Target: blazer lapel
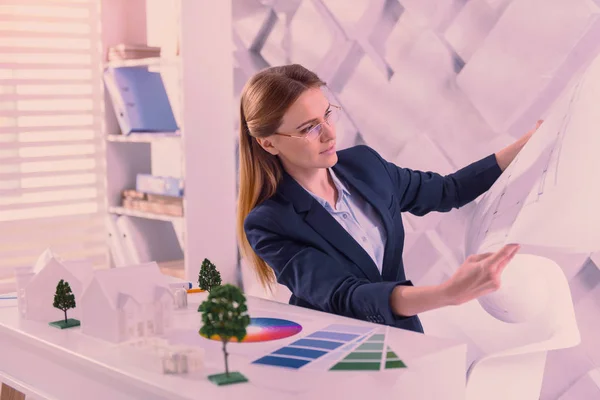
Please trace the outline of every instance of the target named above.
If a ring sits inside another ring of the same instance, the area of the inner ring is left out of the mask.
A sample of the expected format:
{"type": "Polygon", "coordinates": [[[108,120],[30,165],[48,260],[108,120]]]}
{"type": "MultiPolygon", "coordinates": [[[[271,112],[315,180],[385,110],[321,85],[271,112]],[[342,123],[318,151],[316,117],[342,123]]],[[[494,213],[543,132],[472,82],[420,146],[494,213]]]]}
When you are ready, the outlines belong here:
{"type": "Polygon", "coordinates": [[[380,216],[387,235],[387,239],[384,249],[384,254],[382,270],[382,275],[383,280],[387,281],[395,279],[395,269],[392,263],[396,244],[394,242],[394,225],[388,207],[378,194],[373,191],[367,184],[360,180],[355,178],[341,167],[337,164],[333,168],[336,174],[344,179],[347,183],[358,191],[366,201],[370,203],[380,216]]]}
{"type": "Polygon", "coordinates": [[[328,211],[317,202],[313,200],[313,205],[306,215],[305,220],[308,224],[331,244],[348,257],[357,265],[358,265],[368,278],[372,281],[381,281],[381,277],[375,264],[369,255],[339,223],[328,211]]]}
{"type": "Polygon", "coordinates": [[[304,219],[312,228],[340,252],[345,255],[359,267],[372,282],[381,281],[381,276],[375,264],[369,255],[324,207],[323,207],[290,176],[284,172],[284,176],[280,186],[283,193],[294,205],[296,212],[305,214],[304,219]]]}

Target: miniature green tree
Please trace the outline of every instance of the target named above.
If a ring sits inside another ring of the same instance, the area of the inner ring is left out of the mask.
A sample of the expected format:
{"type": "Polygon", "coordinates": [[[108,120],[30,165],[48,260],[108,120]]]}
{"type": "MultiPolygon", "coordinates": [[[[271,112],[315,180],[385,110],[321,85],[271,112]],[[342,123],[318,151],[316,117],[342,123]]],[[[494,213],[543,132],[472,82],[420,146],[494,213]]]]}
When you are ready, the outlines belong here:
{"type": "Polygon", "coordinates": [[[215,287],[220,286],[222,282],[220,272],[217,270],[215,265],[209,260],[206,257],[202,262],[199,274],[198,284],[200,289],[205,290],[209,292],[215,287]]]}
{"type": "Polygon", "coordinates": [[[228,361],[228,354],[226,348],[228,342],[234,337],[240,342],[243,340],[247,333],[246,328],[250,323],[250,317],[247,312],[246,298],[240,289],[236,286],[229,284],[224,285],[215,287],[209,294],[208,298],[201,304],[199,309],[202,313],[202,320],[203,324],[199,332],[203,336],[210,338],[215,335],[219,337],[222,342],[225,364],[226,373],[209,376],[209,380],[218,385],[228,384],[248,381],[240,372],[229,372],[228,361]]]}
{"type": "Polygon", "coordinates": [[[56,293],[54,297],[54,301],[53,306],[63,311],[64,313],[64,320],[66,325],[68,319],[67,316],[67,310],[71,309],[76,307],[76,303],[74,295],[68,282],[61,279],[58,284],[56,289],[56,293]]]}
{"type": "Polygon", "coordinates": [[[67,319],[67,310],[71,309],[76,307],[75,297],[68,282],[61,279],[57,285],[56,292],[54,296],[53,307],[62,310],[64,313],[64,321],[54,321],[49,324],[61,328],[61,329],[68,328],[81,325],[79,321],[75,319],[67,319]]]}

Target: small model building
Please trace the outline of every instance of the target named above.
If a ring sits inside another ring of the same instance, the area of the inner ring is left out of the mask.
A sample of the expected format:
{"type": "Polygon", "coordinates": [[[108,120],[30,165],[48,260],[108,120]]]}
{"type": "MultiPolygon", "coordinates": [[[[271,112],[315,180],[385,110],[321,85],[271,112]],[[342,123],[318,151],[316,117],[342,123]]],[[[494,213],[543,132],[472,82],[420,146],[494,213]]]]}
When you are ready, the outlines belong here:
{"type": "MultiPolygon", "coordinates": [[[[75,298],[79,299],[94,273],[91,263],[85,260],[77,261],[62,261],[48,249],[42,253],[33,267],[16,268],[15,273],[17,285],[17,301],[19,312],[22,318],[42,322],[48,322],[64,318],[64,312],[54,307],[53,302],[57,287],[57,283],[61,280],[68,281],[75,298]]],[[[79,319],[81,315],[81,309],[77,307],[69,311],[69,317],[79,319]]]]}
{"type": "Polygon", "coordinates": [[[143,264],[96,271],[92,280],[78,302],[82,308],[81,325],[82,333],[115,343],[163,334],[170,326],[175,300],[167,277],[161,273],[157,263],[152,262],[143,264]]]}
{"type": "Polygon", "coordinates": [[[167,339],[156,337],[138,339],[120,344],[120,352],[125,355],[134,364],[139,367],[152,372],[172,375],[191,374],[203,370],[204,366],[205,350],[196,346],[174,345],[165,340],[167,339]]]}

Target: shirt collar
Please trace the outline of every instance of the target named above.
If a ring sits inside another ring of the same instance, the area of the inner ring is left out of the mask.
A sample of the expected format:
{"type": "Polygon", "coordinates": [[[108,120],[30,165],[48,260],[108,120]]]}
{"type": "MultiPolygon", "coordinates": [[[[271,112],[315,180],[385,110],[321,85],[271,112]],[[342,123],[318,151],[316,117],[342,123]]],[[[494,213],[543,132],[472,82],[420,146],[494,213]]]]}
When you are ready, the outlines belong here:
{"type": "MultiPolygon", "coordinates": [[[[335,186],[337,191],[340,195],[338,198],[338,205],[342,201],[344,196],[350,196],[350,192],[341,180],[337,176],[334,172],[332,168],[328,168],[330,175],[335,186]]],[[[325,208],[330,207],[327,201],[305,188],[306,191],[325,208]]]]}
{"type": "Polygon", "coordinates": [[[335,186],[336,186],[338,193],[342,193],[347,196],[350,196],[350,193],[348,189],[344,184],[337,176],[334,172],[332,168],[328,168],[329,171],[335,186]]]}

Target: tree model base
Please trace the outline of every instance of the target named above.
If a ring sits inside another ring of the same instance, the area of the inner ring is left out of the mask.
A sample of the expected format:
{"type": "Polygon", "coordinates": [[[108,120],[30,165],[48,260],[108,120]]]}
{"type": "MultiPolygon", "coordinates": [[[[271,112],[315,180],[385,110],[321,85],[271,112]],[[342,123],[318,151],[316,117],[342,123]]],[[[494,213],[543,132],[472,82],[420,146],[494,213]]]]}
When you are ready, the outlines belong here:
{"type": "Polygon", "coordinates": [[[53,326],[60,329],[65,329],[80,326],[80,321],[76,319],[72,319],[70,317],[65,323],[65,319],[61,320],[48,323],[50,324],[48,325],[53,326]]]}
{"type": "Polygon", "coordinates": [[[226,373],[217,374],[208,376],[208,379],[215,384],[220,386],[222,385],[226,385],[238,383],[248,382],[248,379],[239,372],[230,372],[228,377],[226,373]]]}

